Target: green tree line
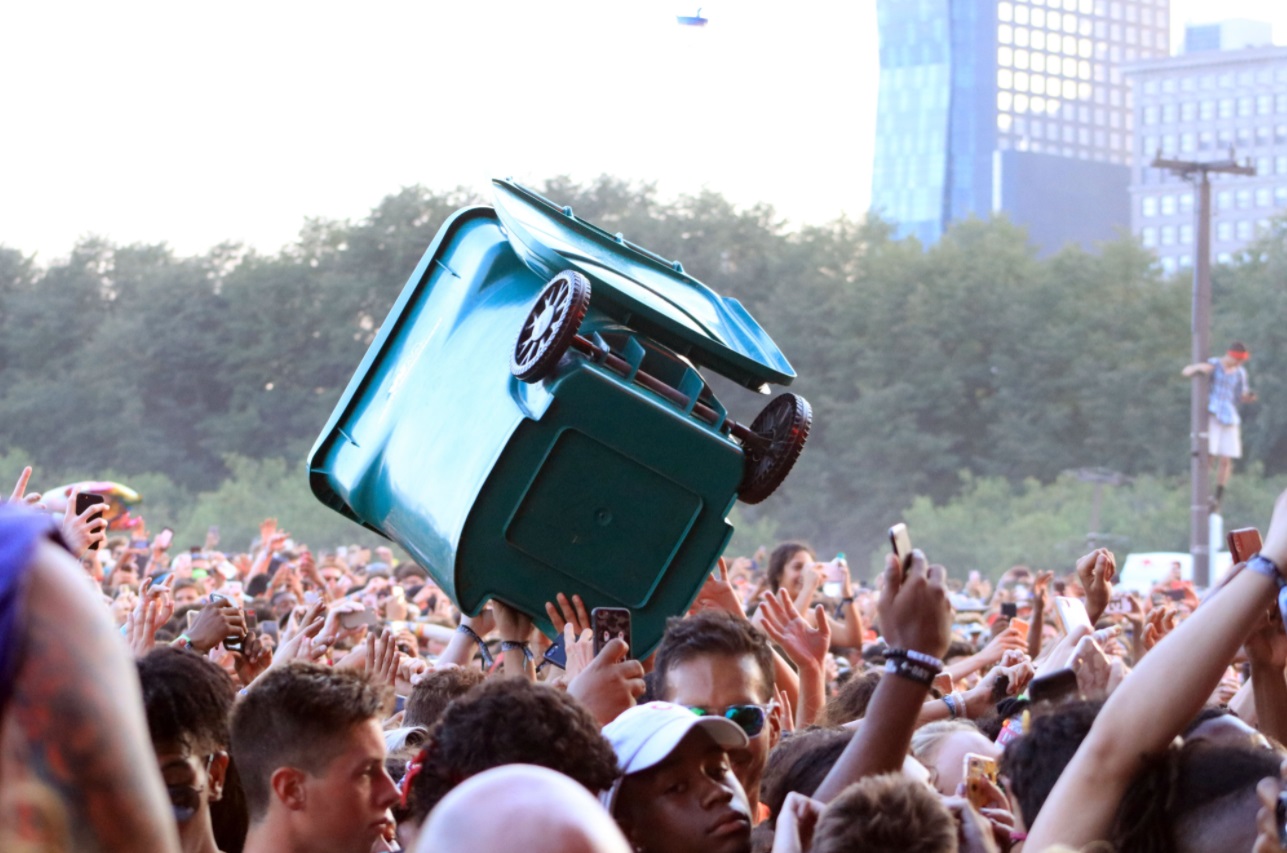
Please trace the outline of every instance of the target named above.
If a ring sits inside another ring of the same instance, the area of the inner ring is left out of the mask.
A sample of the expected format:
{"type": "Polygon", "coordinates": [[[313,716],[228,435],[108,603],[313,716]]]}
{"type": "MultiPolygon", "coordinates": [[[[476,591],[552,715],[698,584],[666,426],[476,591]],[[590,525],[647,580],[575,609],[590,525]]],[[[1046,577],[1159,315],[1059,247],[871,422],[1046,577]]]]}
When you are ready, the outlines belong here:
{"type": "MultiPolygon", "coordinates": [[[[1106,510],[1140,548],[1183,547],[1189,384],[1178,375],[1189,353],[1189,281],[1161,275],[1153,255],[1126,236],[1093,254],[1070,248],[1040,260],[1023,231],[1003,219],[959,222],[933,248],[893,237],[890,226],[876,218],[794,228],[765,204],[742,209],[714,191],[663,200],[654,186],[603,177],[585,184],[554,178],[537,189],[607,229],[672,259],[720,293],[738,297],[774,338],[800,374],[794,387],[814,404],[815,427],[799,464],[780,492],[760,507],[739,507],[737,519],[747,533],[809,539],[821,550],[865,554],[880,548],[881,530],[902,517],[970,566],[993,572],[1052,538],[1067,540],[1094,487],[1060,475],[1084,467],[1107,467],[1133,477],[1138,506],[1178,505],[1179,518],[1123,502],[1106,510]],[[973,508],[1031,510],[1044,493],[1068,495],[1061,528],[1014,530],[1005,549],[981,533],[973,508]]],[[[222,523],[229,543],[253,536],[256,513],[283,506],[319,547],[360,540],[363,531],[310,502],[302,460],[418,259],[449,212],[487,199],[471,191],[411,187],[386,197],[361,221],[309,220],[294,243],[271,255],[225,243],[200,256],[178,257],[164,245],[115,245],[99,239],[84,239],[64,258],[43,267],[14,247],[0,250],[0,458],[9,470],[26,459],[58,481],[111,473],[145,493],[145,512],[195,538],[210,523],[222,523]]],[[[1230,507],[1287,472],[1287,332],[1276,319],[1287,315],[1287,251],[1282,224],[1215,277],[1215,343],[1242,338],[1253,350],[1252,379],[1264,402],[1245,409],[1246,457],[1261,464],[1235,478],[1230,507]]],[[[766,399],[713,377],[712,383],[734,416],[749,423],[766,399]]],[[[1057,559],[1059,547],[1027,558],[1057,559]]]]}

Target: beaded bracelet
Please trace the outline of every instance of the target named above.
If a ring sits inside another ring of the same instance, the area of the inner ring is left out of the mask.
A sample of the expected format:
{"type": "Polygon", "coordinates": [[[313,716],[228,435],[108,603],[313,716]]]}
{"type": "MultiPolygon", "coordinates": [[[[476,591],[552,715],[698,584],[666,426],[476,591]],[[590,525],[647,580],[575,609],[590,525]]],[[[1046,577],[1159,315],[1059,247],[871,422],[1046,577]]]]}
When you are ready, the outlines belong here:
{"type": "Polygon", "coordinates": [[[933,656],[918,651],[895,648],[889,648],[885,650],[884,655],[886,659],[905,659],[922,664],[922,665],[942,670],[944,666],[943,661],[933,656]]]}
{"type": "Polygon", "coordinates": [[[922,685],[927,688],[931,687],[936,676],[940,670],[936,669],[906,658],[887,658],[885,669],[886,673],[897,675],[922,685]]]}

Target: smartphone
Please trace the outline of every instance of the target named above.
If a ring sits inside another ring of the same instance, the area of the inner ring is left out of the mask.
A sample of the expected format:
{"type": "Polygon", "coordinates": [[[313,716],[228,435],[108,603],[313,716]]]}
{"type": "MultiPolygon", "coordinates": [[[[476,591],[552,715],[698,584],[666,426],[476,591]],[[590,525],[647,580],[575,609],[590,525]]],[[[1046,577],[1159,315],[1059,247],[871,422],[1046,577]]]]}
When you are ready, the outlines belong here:
{"type": "Polygon", "coordinates": [[[1256,527],[1249,527],[1230,531],[1227,535],[1228,549],[1235,564],[1245,562],[1260,551],[1262,544],[1261,534],[1256,527]]]}
{"type": "Polygon", "coordinates": [[[627,608],[597,607],[591,611],[591,626],[593,633],[593,652],[596,657],[604,646],[613,638],[620,637],[630,646],[631,642],[631,619],[630,612],[627,608]]]}
{"type": "Polygon", "coordinates": [[[341,613],[339,617],[339,621],[342,627],[347,630],[355,629],[363,625],[373,626],[379,621],[377,615],[374,611],[368,610],[341,613]]]}
{"type": "Polygon", "coordinates": [[[1010,627],[1016,629],[1024,640],[1026,641],[1029,635],[1030,625],[1028,621],[1023,619],[1015,618],[1010,620],[1010,627]]]}
{"type": "Polygon", "coordinates": [[[567,660],[564,635],[560,632],[554,639],[553,643],[546,651],[543,657],[543,662],[548,663],[566,670],[567,660]]]}
{"type": "MultiPolygon", "coordinates": [[[[244,637],[241,635],[232,635],[224,638],[223,644],[225,649],[229,651],[242,652],[244,649],[244,637]]],[[[235,603],[226,596],[220,593],[215,593],[210,596],[210,602],[236,606],[235,603]]]]}
{"type": "MultiPolygon", "coordinates": [[[[92,493],[78,493],[76,499],[74,510],[76,515],[79,516],[92,506],[98,505],[106,503],[106,499],[103,495],[92,493]]],[[[98,550],[101,546],[102,542],[100,540],[95,542],[90,546],[90,550],[98,550]]],[[[101,516],[102,510],[97,514],[101,516]]]]}
{"type": "Polygon", "coordinates": [[[1183,602],[1186,598],[1186,591],[1182,589],[1171,589],[1169,590],[1165,590],[1165,595],[1173,601],[1178,602],[1183,602]]]}
{"type": "Polygon", "coordinates": [[[894,555],[898,558],[901,569],[905,573],[909,567],[912,548],[909,531],[907,525],[901,522],[889,528],[889,537],[894,555]]]}
{"type": "Polygon", "coordinates": [[[173,529],[166,527],[155,537],[153,544],[156,548],[163,551],[168,549],[172,543],[173,535],[173,529]]]}
{"type": "Polygon", "coordinates": [[[187,611],[186,616],[186,630],[191,631],[200,613],[200,608],[187,611]]]}
{"type": "Polygon", "coordinates": [[[272,638],[275,644],[280,641],[280,626],[278,620],[267,620],[260,625],[261,632],[266,634],[272,638]]]}
{"type": "Polygon", "coordinates": [[[1089,631],[1093,631],[1085,605],[1080,599],[1062,596],[1055,596],[1056,611],[1060,620],[1065,633],[1071,633],[1072,628],[1079,625],[1086,627],[1089,631]]]}
{"type": "Polygon", "coordinates": [[[1017,616],[1017,603],[1013,602],[1002,602],[1000,612],[1002,617],[1011,620],[1015,619],[1017,616]]]}
{"type": "Polygon", "coordinates": [[[965,753],[963,761],[963,773],[966,784],[966,795],[968,800],[975,809],[985,808],[989,800],[988,792],[983,784],[984,779],[995,785],[998,783],[999,773],[997,762],[993,759],[983,755],[974,753],[965,753]]]}
{"type": "Polygon", "coordinates": [[[1033,703],[1044,701],[1056,703],[1080,697],[1076,674],[1070,667],[1031,680],[1028,687],[1028,696],[1033,703]]]}

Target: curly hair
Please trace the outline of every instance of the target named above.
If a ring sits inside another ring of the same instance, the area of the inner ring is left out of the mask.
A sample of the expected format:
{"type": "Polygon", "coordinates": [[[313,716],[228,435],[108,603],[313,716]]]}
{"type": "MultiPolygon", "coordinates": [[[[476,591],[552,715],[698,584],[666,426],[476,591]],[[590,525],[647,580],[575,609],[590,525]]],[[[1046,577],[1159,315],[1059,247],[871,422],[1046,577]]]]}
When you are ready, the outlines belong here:
{"type": "Polygon", "coordinates": [[[826,808],[816,827],[811,853],[847,853],[858,849],[867,853],[956,853],[958,846],[956,821],[935,792],[927,786],[896,773],[867,777],[849,787],[826,808]]]}
{"type": "Polygon", "coordinates": [[[267,814],[271,798],[270,776],[280,767],[296,767],[319,776],[344,747],[342,735],[358,724],[380,719],[387,691],[358,672],[306,663],[293,663],[286,667],[268,672],[256,680],[232,714],[232,756],[240,771],[251,821],[257,821],[267,814]]]}
{"type": "Polygon", "coordinates": [[[170,742],[181,743],[196,751],[212,751],[225,749],[229,742],[229,719],[235,696],[233,682],[220,667],[206,658],[173,647],[165,646],[153,650],[136,662],[150,736],[155,743],[170,742]]]}
{"type": "Polygon", "coordinates": [[[784,738],[770,754],[761,784],[761,800],[769,809],[774,825],[788,794],[794,791],[811,797],[854,736],[854,729],[809,727],[784,738]]]}
{"type": "Polygon", "coordinates": [[[1000,768],[1010,781],[1010,789],[1019,803],[1025,825],[1032,827],[1042,806],[1062,773],[1088,734],[1102,706],[1101,702],[1082,702],[1065,703],[1046,713],[1035,713],[1030,716],[1028,728],[1023,735],[1006,746],[1000,768]]]}
{"type": "Polygon", "coordinates": [[[717,654],[738,657],[749,655],[755,660],[762,674],[764,690],[762,700],[766,702],[774,698],[775,674],[772,650],[765,636],[753,627],[750,622],[720,611],[708,610],[684,617],[673,617],[668,621],[665,634],[654,658],[655,685],[662,699],[669,699],[668,673],[676,666],[699,656],[717,654]]]}
{"type": "Polygon", "coordinates": [[[418,824],[444,796],[465,779],[490,768],[517,763],[543,766],[568,776],[596,794],[611,787],[619,774],[615,750],[601,734],[597,721],[578,702],[557,688],[536,684],[522,678],[504,677],[490,679],[449,704],[429,735],[429,739],[418,758],[421,768],[411,781],[405,818],[418,824]]]}
{"type": "Polygon", "coordinates": [[[466,694],[485,680],[481,670],[474,668],[453,667],[432,673],[415,686],[405,705],[403,725],[431,727],[439,719],[450,702],[466,694]]]}
{"type": "Polygon", "coordinates": [[[812,558],[814,554],[813,549],[805,543],[794,541],[778,544],[770,554],[766,577],[770,592],[777,592],[781,585],[782,578],[787,564],[796,554],[802,551],[808,552],[812,558]]]}

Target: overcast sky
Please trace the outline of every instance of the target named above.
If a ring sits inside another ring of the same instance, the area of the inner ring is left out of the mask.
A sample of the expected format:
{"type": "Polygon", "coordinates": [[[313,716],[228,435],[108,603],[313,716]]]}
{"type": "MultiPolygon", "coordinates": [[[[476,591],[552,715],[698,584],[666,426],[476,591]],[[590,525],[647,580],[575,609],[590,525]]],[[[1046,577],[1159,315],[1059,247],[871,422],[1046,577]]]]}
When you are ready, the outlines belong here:
{"type": "MultiPolygon", "coordinates": [[[[408,184],[486,190],[491,176],[535,180],[562,173],[584,180],[600,173],[656,181],[667,196],[708,187],[743,205],[766,200],[791,220],[820,222],[865,212],[869,198],[877,75],[874,0],[703,2],[704,29],[679,27],[674,15],[694,13],[697,5],[659,0],[426,0],[353,4],[230,0],[213,4],[122,1],[11,3],[0,16],[0,87],[8,116],[0,143],[0,244],[34,254],[44,264],[65,255],[79,237],[94,234],[118,243],[167,242],[182,254],[200,253],[228,239],[272,252],[293,239],[307,216],[360,219],[383,197],[408,184]]],[[[1185,23],[1241,16],[1274,21],[1276,41],[1287,41],[1287,4],[1280,0],[1172,0],[1177,40],[1185,23]]]]}

